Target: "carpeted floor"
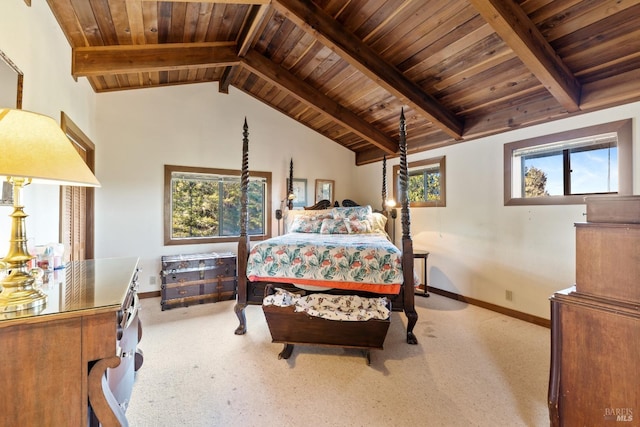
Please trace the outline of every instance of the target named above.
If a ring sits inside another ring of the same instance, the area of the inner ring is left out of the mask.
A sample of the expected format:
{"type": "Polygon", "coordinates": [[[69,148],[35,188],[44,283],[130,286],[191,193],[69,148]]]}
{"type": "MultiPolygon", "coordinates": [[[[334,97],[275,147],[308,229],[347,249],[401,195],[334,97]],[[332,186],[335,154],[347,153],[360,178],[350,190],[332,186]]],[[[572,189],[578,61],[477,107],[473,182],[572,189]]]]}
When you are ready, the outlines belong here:
{"type": "Polygon", "coordinates": [[[405,316],[394,312],[383,350],[372,350],[370,366],[359,350],[303,346],[296,346],[290,360],[277,359],[283,344],[273,344],[260,305],[246,308],[248,331],[243,337],[233,334],[238,322],[233,310],[234,302],[230,301],[160,311],[160,298],[142,299],[143,336],[140,345],[144,352],[144,364],[138,373],[127,415],[131,427],[186,426],[454,426],[548,426],[547,393],[551,332],[546,328],[433,294],[429,298],[415,297],[419,318],[415,331],[420,344],[412,346],[405,343],[405,316]]]}

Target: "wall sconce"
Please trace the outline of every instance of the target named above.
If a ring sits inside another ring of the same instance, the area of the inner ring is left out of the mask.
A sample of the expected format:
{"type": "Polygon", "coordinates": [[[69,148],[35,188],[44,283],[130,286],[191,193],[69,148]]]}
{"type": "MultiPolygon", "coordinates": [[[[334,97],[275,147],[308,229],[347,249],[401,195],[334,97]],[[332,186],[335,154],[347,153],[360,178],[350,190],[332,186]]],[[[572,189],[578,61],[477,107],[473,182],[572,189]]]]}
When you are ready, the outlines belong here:
{"type": "MultiPolygon", "coordinates": [[[[288,209],[290,209],[290,205],[295,198],[295,194],[289,192],[288,197],[280,201],[280,208],[275,211],[275,216],[278,222],[278,235],[282,234],[281,233],[280,221],[284,218],[288,209]]],[[[281,231],[286,232],[284,229],[281,231]]]]}
{"type": "Polygon", "coordinates": [[[99,186],[99,183],[91,171],[57,123],[49,117],[27,111],[0,108],[0,144],[2,151],[0,158],[0,175],[5,176],[13,188],[13,206],[10,243],[8,254],[2,259],[7,265],[8,274],[1,282],[0,313],[26,312],[30,314],[38,314],[46,304],[46,294],[34,287],[35,280],[28,268],[29,261],[34,258],[28,251],[25,222],[26,216],[21,196],[22,189],[33,182],[61,185],[99,186]]]}
{"type": "MultiPolygon", "coordinates": [[[[283,217],[283,214],[282,209],[277,209],[275,212],[275,216],[277,220],[278,224],[278,235],[282,234],[281,233],[281,228],[280,223],[283,217]]],[[[283,203],[282,201],[281,204],[283,203]]]]}
{"type": "Polygon", "coordinates": [[[397,217],[397,209],[395,208],[396,204],[395,200],[391,199],[388,199],[385,203],[386,206],[389,210],[390,216],[393,220],[392,233],[392,237],[394,245],[395,245],[395,241],[396,237],[395,235],[396,227],[395,221],[397,217]]]}

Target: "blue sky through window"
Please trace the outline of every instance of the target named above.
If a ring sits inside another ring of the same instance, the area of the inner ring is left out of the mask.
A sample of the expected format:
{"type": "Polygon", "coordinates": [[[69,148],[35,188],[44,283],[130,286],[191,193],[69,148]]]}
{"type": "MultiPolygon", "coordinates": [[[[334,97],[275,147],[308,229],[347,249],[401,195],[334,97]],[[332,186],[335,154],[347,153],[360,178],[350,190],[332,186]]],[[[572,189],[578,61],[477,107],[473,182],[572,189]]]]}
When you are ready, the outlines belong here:
{"type": "MultiPolygon", "coordinates": [[[[572,194],[618,192],[618,172],[617,147],[611,147],[575,152],[571,153],[571,162],[572,168],[571,181],[572,194]]],[[[563,172],[562,153],[551,155],[524,159],[524,167],[535,167],[546,173],[547,177],[546,189],[549,195],[563,195],[563,172]]]]}

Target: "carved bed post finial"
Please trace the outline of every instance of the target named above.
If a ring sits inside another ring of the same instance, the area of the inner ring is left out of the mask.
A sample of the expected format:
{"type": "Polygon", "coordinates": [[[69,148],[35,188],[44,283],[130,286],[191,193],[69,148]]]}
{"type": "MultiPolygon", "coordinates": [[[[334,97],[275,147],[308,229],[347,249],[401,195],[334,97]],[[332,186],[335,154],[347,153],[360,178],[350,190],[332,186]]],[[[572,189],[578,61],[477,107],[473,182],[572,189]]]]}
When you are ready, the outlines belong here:
{"type": "Polygon", "coordinates": [[[288,209],[291,210],[293,209],[293,199],[290,197],[293,193],[293,161],[291,157],[290,164],[289,179],[287,193],[288,205],[288,209]]]}
{"type": "Polygon", "coordinates": [[[383,156],[382,175],[382,211],[385,212],[387,208],[386,204],[387,200],[386,178],[386,155],[383,156]]]}

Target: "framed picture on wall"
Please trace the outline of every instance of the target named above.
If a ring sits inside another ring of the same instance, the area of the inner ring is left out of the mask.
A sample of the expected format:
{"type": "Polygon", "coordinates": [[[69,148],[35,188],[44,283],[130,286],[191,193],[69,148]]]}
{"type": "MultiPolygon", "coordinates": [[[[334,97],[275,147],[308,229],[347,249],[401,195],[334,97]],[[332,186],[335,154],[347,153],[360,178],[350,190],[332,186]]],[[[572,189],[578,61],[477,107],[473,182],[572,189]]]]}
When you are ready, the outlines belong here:
{"type": "MultiPolygon", "coordinates": [[[[293,178],[293,192],[294,196],[293,203],[293,208],[300,208],[304,207],[308,205],[307,200],[307,179],[293,178]]],[[[287,177],[287,190],[289,187],[289,180],[287,177]]]]}
{"type": "Polygon", "coordinates": [[[315,182],[315,204],[321,200],[328,200],[333,204],[334,198],[334,188],[335,184],[334,180],[316,179],[315,182]]]}

